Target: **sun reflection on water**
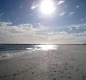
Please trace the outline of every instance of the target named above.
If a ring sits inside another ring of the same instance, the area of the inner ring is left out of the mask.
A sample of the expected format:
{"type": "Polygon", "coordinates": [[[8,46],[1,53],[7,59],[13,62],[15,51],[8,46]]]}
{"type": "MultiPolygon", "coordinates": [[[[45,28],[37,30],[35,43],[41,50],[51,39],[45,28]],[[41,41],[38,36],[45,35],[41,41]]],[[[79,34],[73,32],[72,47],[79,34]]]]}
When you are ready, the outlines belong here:
{"type": "Polygon", "coordinates": [[[59,45],[37,45],[38,49],[41,50],[46,50],[44,51],[51,50],[56,50],[58,46],[59,45]]]}

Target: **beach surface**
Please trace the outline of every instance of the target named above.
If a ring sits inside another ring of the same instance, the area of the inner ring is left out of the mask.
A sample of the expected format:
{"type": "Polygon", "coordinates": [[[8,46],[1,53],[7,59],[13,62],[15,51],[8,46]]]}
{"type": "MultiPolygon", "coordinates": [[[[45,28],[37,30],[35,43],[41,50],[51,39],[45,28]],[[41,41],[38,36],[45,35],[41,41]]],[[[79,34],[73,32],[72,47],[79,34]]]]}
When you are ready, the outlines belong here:
{"type": "Polygon", "coordinates": [[[25,54],[18,56],[13,57],[8,59],[0,60],[0,80],[86,80],[86,45],[59,45],[59,47],[55,50],[34,50],[30,52],[29,51],[25,52],[25,54]]]}

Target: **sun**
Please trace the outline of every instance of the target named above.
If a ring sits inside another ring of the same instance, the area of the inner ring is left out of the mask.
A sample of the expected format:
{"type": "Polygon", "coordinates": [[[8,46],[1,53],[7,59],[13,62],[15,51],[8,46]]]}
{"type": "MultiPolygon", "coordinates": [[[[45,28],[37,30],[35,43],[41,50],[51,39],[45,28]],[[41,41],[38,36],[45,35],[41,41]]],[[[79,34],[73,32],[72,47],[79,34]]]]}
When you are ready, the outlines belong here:
{"type": "Polygon", "coordinates": [[[48,15],[50,15],[54,13],[55,9],[55,5],[53,1],[51,0],[43,0],[40,4],[40,10],[42,14],[50,16],[48,15]]]}

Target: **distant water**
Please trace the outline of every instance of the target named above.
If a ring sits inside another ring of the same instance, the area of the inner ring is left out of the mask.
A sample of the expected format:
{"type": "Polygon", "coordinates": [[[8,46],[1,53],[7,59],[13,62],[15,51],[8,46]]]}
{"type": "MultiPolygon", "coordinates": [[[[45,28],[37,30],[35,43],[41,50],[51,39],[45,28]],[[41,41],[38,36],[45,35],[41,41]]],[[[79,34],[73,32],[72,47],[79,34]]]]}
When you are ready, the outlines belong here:
{"type": "Polygon", "coordinates": [[[28,52],[29,54],[31,51],[38,50],[44,50],[45,51],[50,50],[54,50],[59,46],[57,45],[41,45],[27,44],[0,44],[0,60],[11,58],[14,56],[20,55],[24,54],[28,52]]]}

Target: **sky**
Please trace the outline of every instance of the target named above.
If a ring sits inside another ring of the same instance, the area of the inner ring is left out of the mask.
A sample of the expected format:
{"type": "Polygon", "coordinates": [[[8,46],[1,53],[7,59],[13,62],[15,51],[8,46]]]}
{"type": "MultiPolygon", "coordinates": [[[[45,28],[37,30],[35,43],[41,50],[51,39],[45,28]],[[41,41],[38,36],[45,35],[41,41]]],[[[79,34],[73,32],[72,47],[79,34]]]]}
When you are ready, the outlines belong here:
{"type": "Polygon", "coordinates": [[[7,44],[11,43],[14,44],[82,44],[86,43],[86,0],[0,0],[0,42],[1,44],[5,43],[7,44]]]}

